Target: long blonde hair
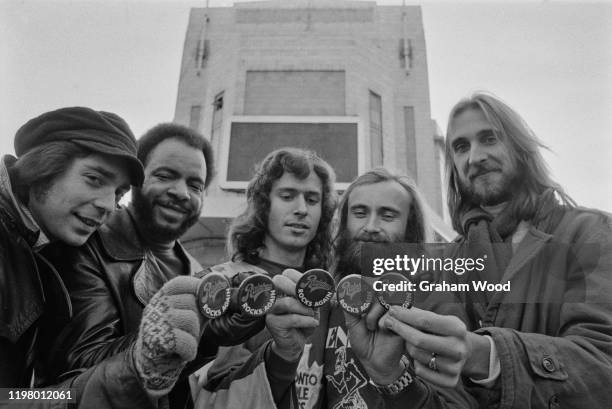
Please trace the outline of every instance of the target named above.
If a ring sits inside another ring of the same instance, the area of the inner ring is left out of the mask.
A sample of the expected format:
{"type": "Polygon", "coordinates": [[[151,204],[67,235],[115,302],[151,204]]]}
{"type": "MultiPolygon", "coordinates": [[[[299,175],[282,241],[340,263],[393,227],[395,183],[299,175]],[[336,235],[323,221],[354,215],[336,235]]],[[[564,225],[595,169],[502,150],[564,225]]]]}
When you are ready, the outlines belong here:
{"type": "Polygon", "coordinates": [[[457,170],[454,165],[452,151],[448,137],[452,132],[453,120],[460,114],[468,110],[480,110],[493,127],[502,134],[502,140],[516,160],[517,168],[520,173],[521,183],[520,189],[512,200],[511,215],[518,220],[528,220],[533,217],[537,209],[537,199],[544,190],[552,188],[563,203],[569,206],[575,206],[573,199],[567,195],[562,187],[552,179],[549,169],[541,153],[539,148],[548,149],[539,139],[519,114],[498,98],[487,93],[480,92],[460,101],[454,106],[449,115],[446,144],[445,145],[446,169],[448,177],[448,206],[454,229],[460,233],[464,233],[461,224],[461,215],[476,204],[466,202],[460,191],[457,170]]]}

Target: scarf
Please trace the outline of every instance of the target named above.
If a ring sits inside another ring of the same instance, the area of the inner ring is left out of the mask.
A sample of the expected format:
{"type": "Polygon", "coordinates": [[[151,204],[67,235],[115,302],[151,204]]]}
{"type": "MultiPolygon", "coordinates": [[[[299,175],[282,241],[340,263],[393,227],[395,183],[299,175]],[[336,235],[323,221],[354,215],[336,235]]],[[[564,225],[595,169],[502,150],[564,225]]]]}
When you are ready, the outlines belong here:
{"type": "MultiPolygon", "coordinates": [[[[486,256],[485,268],[473,279],[496,283],[500,283],[512,257],[512,236],[521,220],[511,214],[511,206],[507,206],[504,210],[495,217],[479,207],[473,207],[462,215],[461,222],[465,238],[461,251],[466,257],[475,258],[486,256]]],[[[532,224],[544,231],[550,231],[559,220],[561,213],[555,210],[560,208],[553,189],[547,189],[537,198],[535,215],[530,220],[532,224]]],[[[485,292],[474,295],[474,302],[482,303],[486,305],[490,300],[491,293],[485,292]]]]}

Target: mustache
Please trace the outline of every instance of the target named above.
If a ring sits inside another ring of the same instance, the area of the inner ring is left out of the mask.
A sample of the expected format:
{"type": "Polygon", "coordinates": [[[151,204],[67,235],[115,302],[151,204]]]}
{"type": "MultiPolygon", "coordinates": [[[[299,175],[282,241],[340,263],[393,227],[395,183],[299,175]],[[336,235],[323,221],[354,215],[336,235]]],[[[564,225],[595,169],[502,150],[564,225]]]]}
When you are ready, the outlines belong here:
{"type": "Polygon", "coordinates": [[[162,206],[173,208],[179,211],[181,211],[185,213],[189,213],[193,211],[192,206],[187,202],[180,202],[175,200],[169,199],[165,199],[161,198],[155,200],[155,203],[162,206]]]}
{"type": "Polygon", "coordinates": [[[494,166],[483,164],[474,164],[470,166],[470,169],[468,173],[468,178],[471,180],[481,175],[492,171],[496,171],[500,169],[496,166],[494,166]]]}
{"type": "Polygon", "coordinates": [[[362,243],[364,242],[385,243],[392,241],[387,237],[386,236],[379,233],[374,233],[362,232],[355,237],[351,241],[362,243]]]}

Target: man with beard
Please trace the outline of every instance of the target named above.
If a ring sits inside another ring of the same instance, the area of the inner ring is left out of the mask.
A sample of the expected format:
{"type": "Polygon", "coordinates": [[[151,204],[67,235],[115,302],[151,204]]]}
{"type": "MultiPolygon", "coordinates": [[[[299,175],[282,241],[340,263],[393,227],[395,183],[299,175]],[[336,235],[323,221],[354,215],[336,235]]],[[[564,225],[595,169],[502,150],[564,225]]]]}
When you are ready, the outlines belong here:
{"type": "MultiPolygon", "coordinates": [[[[383,322],[384,308],[377,302],[366,315],[358,316],[344,313],[338,306],[327,306],[319,310],[319,324],[312,335],[302,342],[294,342],[293,354],[296,358],[302,355],[298,365],[276,360],[262,352],[253,355],[249,361],[264,360],[261,375],[240,389],[240,383],[250,363],[226,369],[224,376],[209,373],[209,381],[200,392],[197,408],[235,408],[239,402],[241,408],[261,409],[266,408],[336,409],[349,408],[426,408],[469,407],[475,405],[467,394],[453,389],[435,391],[427,383],[427,377],[438,375],[418,369],[416,374],[407,362],[404,339],[378,324],[383,322]],[[291,386],[282,399],[271,399],[278,384],[291,386]],[[244,399],[247,395],[259,399],[244,399]],[[219,390],[223,393],[224,398],[219,398],[219,390]]],[[[372,170],[360,176],[347,188],[339,207],[338,261],[336,271],[337,278],[350,274],[361,274],[360,249],[364,243],[401,242],[424,243],[429,236],[423,210],[423,204],[413,182],[409,178],[395,175],[382,168],[372,170]]],[[[465,349],[465,327],[456,317],[449,317],[455,327],[437,348],[445,360],[448,351],[448,359],[455,367],[441,371],[448,386],[455,386],[458,378],[456,367],[461,367],[461,357],[457,358],[451,353],[465,349]]],[[[286,332],[293,327],[295,333],[313,313],[296,308],[289,314],[274,312],[265,318],[275,343],[281,337],[272,330],[282,317],[293,317],[283,325],[286,332]]],[[[287,269],[273,278],[278,289],[286,294],[295,294],[295,284],[302,274],[294,269],[287,269]]],[[[415,315],[424,320],[429,312],[415,309],[415,315]]],[[[286,302],[296,302],[293,297],[285,297],[286,302]]]]}
{"type": "MultiPolygon", "coordinates": [[[[453,367],[441,368],[441,373],[435,373],[426,367],[409,365],[404,339],[384,325],[389,316],[377,301],[373,305],[364,315],[355,315],[344,312],[338,307],[332,309],[325,341],[324,362],[326,409],[336,409],[348,407],[371,408],[400,408],[469,407],[475,404],[465,392],[453,388],[459,380],[456,369],[462,362],[460,351],[466,347],[465,326],[455,317],[448,317],[449,327],[442,342],[434,347],[453,367]],[[439,384],[447,389],[434,390],[428,383],[432,377],[441,377],[439,384]]],[[[393,174],[383,168],[377,168],[365,173],[352,182],[341,200],[338,211],[339,227],[336,249],[337,265],[335,270],[337,278],[362,273],[361,257],[362,247],[370,243],[425,243],[429,241],[430,235],[424,212],[424,204],[414,183],[410,178],[393,174]]],[[[414,307],[410,310],[415,318],[415,331],[424,331],[429,312],[414,307]]],[[[392,307],[392,312],[399,307],[392,307]]]]}
{"type": "MultiPolygon", "coordinates": [[[[502,101],[488,94],[479,93],[457,103],[449,116],[446,146],[446,161],[449,174],[448,202],[454,228],[461,234],[454,256],[475,258],[486,254],[488,268],[482,274],[459,277],[451,273],[446,279],[457,281],[485,280],[491,283],[507,283],[512,291],[464,292],[456,295],[466,308],[456,314],[463,316],[468,327],[468,348],[462,373],[467,379],[470,392],[477,397],[482,407],[517,408],[601,408],[609,406],[610,388],[612,384],[612,279],[612,225],[610,216],[600,211],[576,207],[573,201],[551,177],[539,149],[544,147],[520,116],[502,101]]],[[[409,310],[402,310],[387,324],[411,345],[413,318],[409,310]]],[[[428,353],[426,347],[412,353],[417,359],[442,368],[446,363],[428,353]]],[[[432,328],[443,328],[448,317],[432,314],[428,322],[432,328]]],[[[423,340],[431,345],[438,340],[421,333],[423,340]]]]}
{"type": "MultiPolygon", "coordinates": [[[[138,142],[138,158],[143,162],[145,178],[142,187],[133,189],[132,201],[127,208],[116,211],[113,216],[85,246],[64,256],[62,273],[73,304],[74,318],[59,334],[49,350],[46,368],[55,378],[63,373],[95,366],[107,358],[121,356],[129,370],[119,374],[112,372],[103,374],[108,384],[123,384],[122,393],[109,396],[101,391],[96,407],[157,407],[184,408],[191,404],[186,376],[179,378],[187,362],[195,360],[194,364],[201,364],[215,356],[218,342],[242,342],[240,333],[232,315],[207,324],[197,310],[195,297],[199,280],[190,276],[201,271],[201,266],[184,249],[177,239],[198,220],[201,211],[204,192],[213,175],[213,159],[210,144],[203,136],[188,128],[177,124],[160,124],[147,132],[138,142]]],[[[239,328],[248,331],[246,323],[239,328]]]]}

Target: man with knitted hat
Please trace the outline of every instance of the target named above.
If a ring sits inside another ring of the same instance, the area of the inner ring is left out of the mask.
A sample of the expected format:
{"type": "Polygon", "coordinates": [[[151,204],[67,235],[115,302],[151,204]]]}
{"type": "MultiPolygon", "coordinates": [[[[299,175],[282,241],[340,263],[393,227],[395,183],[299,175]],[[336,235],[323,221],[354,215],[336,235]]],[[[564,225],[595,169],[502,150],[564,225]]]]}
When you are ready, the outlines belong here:
{"type": "Polygon", "coordinates": [[[143,169],[136,155],[136,141],[126,122],[115,114],[82,107],[69,107],[45,113],[29,121],[16,132],[14,143],[17,157],[5,154],[0,165],[0,387],[28,387],[31,383],[34,366],[40,358],[36,351],[37,338],[52,325],[68,321],[71,314],[70,300],[58,273],[48,261],[46,255],[58,242],[80,247],[108,219],[123,194],[129,190],[130,185],[141,186],[144,177],[143,169]]]}
{"type": "Polygon", "coordinates": [[[189,407],[191,398],[186,376],[190,371],[187,364],[200,366],[215,357],[218,345],[238,344],[262,328],[261,323],[242,317],[239,313],[226,315],[211,321],[205,320],[196,306],[196,294],[200,280],[194,277],[203,268],[185,250],[178,240],[199,218],[203,204],[204,193],[214,174],[212,149],[209,141],[196,131],[178,124],[164,123],[154,127],[143,135],[138,141],[138,157],[143,163],[145,176],[143,186],[132,190],[132,202],[125,208],[118,210],[96,234],[81,248],[64,250],[58,263],[73,305],[73,320],[47,342],[48,354],[44,362],[45,378],[55,383],[68,373],[95,370],[88,383],[72,383],[84,407],[113,408],[167,407],[175,409],[189,407]]]}

